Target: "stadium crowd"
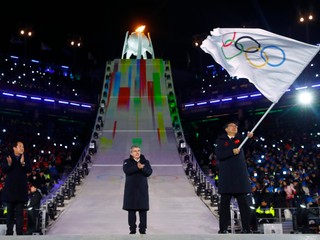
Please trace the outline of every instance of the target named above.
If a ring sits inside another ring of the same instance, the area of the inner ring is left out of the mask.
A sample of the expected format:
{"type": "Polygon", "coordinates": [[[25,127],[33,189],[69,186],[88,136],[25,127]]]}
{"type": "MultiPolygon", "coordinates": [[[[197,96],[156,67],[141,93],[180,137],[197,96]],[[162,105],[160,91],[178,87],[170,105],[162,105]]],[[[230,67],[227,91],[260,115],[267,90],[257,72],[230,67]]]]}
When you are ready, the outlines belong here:
{"type": "Polygon", "coordinates": [[[94,103],[98,101],[99,94],[98,90],[99,86],[98,82],[88,73],[79,73],[71,67],[59,65],[21,57],[4,55],[0,55],[0,90],[3,90],[27,94],[35,94],[38,96],[43,96],[48,98],[52,97],[62,99],[67,99],[71,101],[94,103]]]}
{"type": "MultiPolygon", "coordinates": [[[[1,127],[0,138],[0,157],[1,161],[5,160],[7,155],[12,151],[12,142],[18,140],[23,142],[25,147],[27,157],[32,163],[32,171],[28,176],[28,180],[30,187],[30,198],[34,191],[31,191],[34,186],[41,191],[42,197],[46,196],[58,186],[62,184],[64,179],[73,169],[86,146],[88,145],[94,125],[97,109],[91,109],[82,110],[79,114],[72,114],[72,111],[67,111],[73,106],[64,106],[48,110],[46,104],[28,104],[26,99],[22,103],[20,99],[12,100],[2,94],[1,105],[1,112],[0,123],[1,127]]],[[[85,102],[95,104],[98,100],[99,92],[84,86],[88,81],[87,76],[83,77],[74,75],[71,69],[53,64],[39,62],[31,60],[9,56],[0,56],[0,89],[4,92],[13,92],[17,95],[21,95],[32,94],[49,98],[55,98],[78,102],[85,102]]],[[[1,195],[6,176],[0,168],[0,221],[4,224],[6,211],[5,203],[1,202],[1,195]]]]}
{"type": "MultiPolygon", "coordinates": [[[[320,131],[317,117],[311,110],[308,115],[296,115],[296,111],[283,118],[283,113],[270,116],[271,121],[262,122],[255,132],[253,140],[247,142],[244,146],[251,184],[255,210],[261,208],[261,202],[266,208],[281,209],[284,215],[284,209],[291,209],[303,207],[312,208],[318,208],[320,205],[320,189],[319,185],[320,167],[320,131]]],[[[215,179],[216,186],[219,187],[218,170],[219,172],[219,164],[216,160],[215,153],[215,138],[217,134],[211,134],[218,129],[211,127],[209,123],[197,128],[197,132],[200,132],[196,139],[191,140],[191,146],[198,161],[204,172],[215,179]]],[[[319,208],[315,216],[319,217],[319,208]]],[[[270,216],[275,217],[276,211],[270,216]]],[[[245,138],[245,128],[242,133],[245,138]]],[[[240,128],[247,124],[240,124],[240,128]]]]}

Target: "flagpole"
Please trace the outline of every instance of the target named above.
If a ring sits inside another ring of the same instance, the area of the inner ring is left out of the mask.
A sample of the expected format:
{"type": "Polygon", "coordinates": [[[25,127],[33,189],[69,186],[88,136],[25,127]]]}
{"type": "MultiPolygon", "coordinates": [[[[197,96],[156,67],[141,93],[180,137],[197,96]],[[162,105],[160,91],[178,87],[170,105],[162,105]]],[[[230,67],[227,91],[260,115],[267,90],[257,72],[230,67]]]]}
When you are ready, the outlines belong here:
{"type": "MultiPolygon", "coordinates": [[[[276,104],[274,101],[273,103],[267,110],[258,122],[250,132],[252,132],[253,133],[258,126],[270,111],[274,106],[276,104]]],[[[245,143],[248,139],[248,136],[246,136],[246,137],[243,142],[242,142],[238,148],[238,149],[242,149],[241,148],[245,143]]]]}

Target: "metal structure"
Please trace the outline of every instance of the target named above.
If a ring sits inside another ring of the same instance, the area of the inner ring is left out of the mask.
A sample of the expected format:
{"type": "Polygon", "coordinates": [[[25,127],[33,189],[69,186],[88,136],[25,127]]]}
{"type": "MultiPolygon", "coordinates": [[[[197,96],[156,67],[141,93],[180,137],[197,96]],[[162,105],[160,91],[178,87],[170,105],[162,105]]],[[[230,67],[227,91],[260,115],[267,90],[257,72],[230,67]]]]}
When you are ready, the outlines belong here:
{"type": "Polygon", "coordinates": [[[145,26],[144,25],[139,27],[133,32],[129,35],[129,31],[126,32],[126,34],[121,59],[129,59],[133,57],[134,55],[136,59],[141,59],[141,58],[145,59],[149,58],[154,59],[155,57],[150,35],[148,32],[147,37],[143,32],[145,28],[145,26]],[[151,57],[148,57],[148,52],[151,57]]]}

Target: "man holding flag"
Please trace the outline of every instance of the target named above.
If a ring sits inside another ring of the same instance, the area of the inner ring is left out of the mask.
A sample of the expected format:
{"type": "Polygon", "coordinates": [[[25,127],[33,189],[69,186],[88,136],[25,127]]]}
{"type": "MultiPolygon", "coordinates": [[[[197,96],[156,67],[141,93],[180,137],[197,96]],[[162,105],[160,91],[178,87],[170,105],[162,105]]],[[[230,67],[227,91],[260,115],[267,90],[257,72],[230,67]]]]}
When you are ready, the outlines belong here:
{"type": "Polygon", "coordinates": [[[236,146],[231,146],[236,141],[232,140],[230,132],[238,130],[233,128],[237,128],[236,123],[231,123],[227,124],[225,130],[228,137],[218,138],[216,154],[220,161],[219,174],[219,182],[218,191],[221,195],[221,207],[219,220],[220,224],[220,228],[219,233],[228,233],[227,228],[230,221],[230,200],[232,196],[236,196],[240,210],[243,232],[250,232],[248,223],[249,219],[248,211],[248,207],[242,195],[248,193],[249,187],[248,181],[243,168],[245,164],[239,165],[239,160],[236,162],[235,158],[241,156],[240,151],[243,145],[268,113],[298,77],[309,63],[320,50],[320,46],[312,45],[272,33],[261,29],[232,28],[215,28],[207,38],[202,42],[201,49],[212,56],[216,62],[222,66],[233,77],[246,78],[267,98],[272,102],[272,104],[247,137],[236,146]],[[230,182],[228,178],[235,176],[238,180],[239,175],[230,174],[230,168],[235,173],[237,169],[243,172],[246,184],[242,181],[242,188],[239,190],[238,182],[232,181],[236,186],[230,186],[230,182]],[[226,164],[222,166],[223,170],[227,177],[228,186],[221,186],[220,181],[220,174],[221,163],[226,164]],[[225,159],[234,160],[238,165],[232,164],[227,167],[225,159]],[[227,156],[228,151],[231,155],[227,156]],[[230,146],[231,149],[225,149],[230,146]],[[236,188],[236,192],[232,191],[236,188]]]}
{"type": "MultiPolygon", "coordinates": [[[[228,227],[231,223],[230,212],[230,206],[231,198],[234,197],[237,201],[240,212],[242,229],[242,233],[251,233],[250,224],[251,220],[250,217],[251,213],[249,203],[247,199],[247,194],[251,193],[251,186],[247,169],[247,165],[243,149],[238,148],[242,140],[242,139],[238,133],[238,124],[234,120],[226,123],[224,127],[225,133],[220,136],[217,140],[215,153],[217,158],[219,179],[218,187],[218,191],[221,197],[219,212],[219,234],[224,234],[228,233],[228,227]]],[[[252,139],[253,133],[249,132],[247,136],[252,139]]]]}

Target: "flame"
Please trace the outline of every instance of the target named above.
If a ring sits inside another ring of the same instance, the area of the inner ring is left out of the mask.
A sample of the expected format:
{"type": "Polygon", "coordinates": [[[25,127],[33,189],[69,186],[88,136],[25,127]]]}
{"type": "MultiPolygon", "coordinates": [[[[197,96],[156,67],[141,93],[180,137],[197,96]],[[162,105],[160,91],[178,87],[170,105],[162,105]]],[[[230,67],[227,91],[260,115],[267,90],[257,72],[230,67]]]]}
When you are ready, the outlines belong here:
{"type": "Polygon", "coordinates": [[[138,27],[135,31],[136,32],[143,32],[145,28],[145,25],[142,25],[138,27]]]}

